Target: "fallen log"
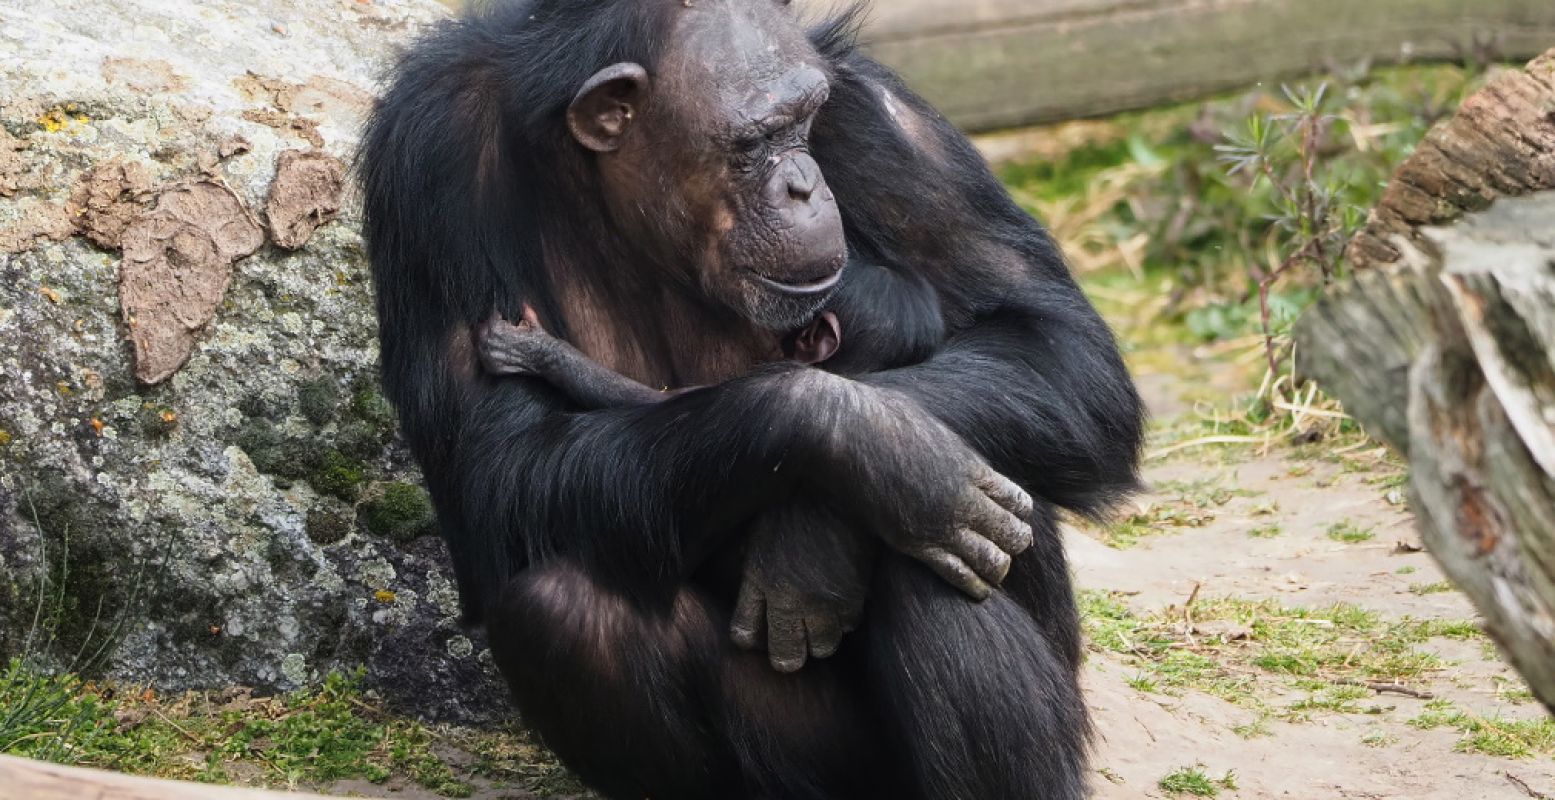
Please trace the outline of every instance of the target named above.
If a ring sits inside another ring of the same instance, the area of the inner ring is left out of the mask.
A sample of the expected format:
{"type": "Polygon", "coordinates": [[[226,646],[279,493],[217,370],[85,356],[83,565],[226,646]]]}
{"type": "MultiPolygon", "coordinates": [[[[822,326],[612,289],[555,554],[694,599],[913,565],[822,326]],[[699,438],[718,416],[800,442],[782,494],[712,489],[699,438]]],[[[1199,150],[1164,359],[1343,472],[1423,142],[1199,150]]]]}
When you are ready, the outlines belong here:
{"type": "Polygon", "coordinates": [[[1320,382],[1372,433],[1409,455],[1412,505],[1428,549],[1483,613],[1489,631],[1544,704],[1555,710],[1555,50],[1521,71],[1504,74],[1470,99],[1455,117],[1437,128],[1397,172],[1365,229],[1351,245],[1354,280],[1331,289],[1297,324],[1297,371],[1320,382]]]}
{"type": "MultiPolygon", "coordinates": [[[[1364,62],[1378,64],[1491,57],[1526,60],[1555,42],[1555,3],[1539,0],[1188,0],[880,0],[874,4],[865,38],[872,53],[904,74],[908,81],[957,125],[976,131],[1107,114],[1168,103],[1364,62]]],[[[803,0],[815,12],[838,6],[838,0],[803,0]]]]}
{"type": "Polygon", "coordinates": [[[324,796],[161,780],[127,775],[101,770],[72,767],[0,755],[0,800],[130,800],[321,800],[324,796]]]}

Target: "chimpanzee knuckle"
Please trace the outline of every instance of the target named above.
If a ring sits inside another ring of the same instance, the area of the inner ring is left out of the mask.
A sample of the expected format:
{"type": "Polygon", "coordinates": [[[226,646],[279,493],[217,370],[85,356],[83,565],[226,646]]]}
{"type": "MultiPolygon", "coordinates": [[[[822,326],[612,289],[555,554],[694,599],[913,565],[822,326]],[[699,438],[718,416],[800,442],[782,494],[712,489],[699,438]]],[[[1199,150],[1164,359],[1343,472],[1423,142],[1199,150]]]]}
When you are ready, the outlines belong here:
{"type": "Polygon", "coordinates": [[[992,585],[998,585],[1003,583],[1013,565],[1013,558],[1002,551],[998,551],[993,560],[991,568],[985,577],[992,585]]]}
{"type": "Polygon", "coordinates": [[[768,645],[769,659],[773,667],[780,672],[795,672],[802,668],[806,660],[808,650],[803,619],[799,616],[784,612],[774,612],[769,617],[768,645]]]}
{"type": "Polygon", "coordinates": [[[764,593],[747,578],[740,590],[731,622],[730,635],[736,645],[746,649],[757,649],[760,645],[760,634],[766,623],[767,611],[764,593]]]}
{"type": "Polygon", "coordinates": [[[943,579],[959,590],[976,600],[983,600],[992,595],[992,588],[975,573],[963,559],[945,550],[933,550],[924,562],[943,579]]]}
{"type": "Polygon", "coordinates": [[[1016,550],[1011,551],[1011,555],[1018,555],[1031,547],[1034,543],[1034,530],[1032,526],[1023,521],[1017,528],[1016,550]]]}
{"type": "Polygon", "coordinates": [[[818,659],[830,658],[839,649],[843,633],[840,618],[823,614],[807,617],[805,625],[810,655],[818,659]]]}

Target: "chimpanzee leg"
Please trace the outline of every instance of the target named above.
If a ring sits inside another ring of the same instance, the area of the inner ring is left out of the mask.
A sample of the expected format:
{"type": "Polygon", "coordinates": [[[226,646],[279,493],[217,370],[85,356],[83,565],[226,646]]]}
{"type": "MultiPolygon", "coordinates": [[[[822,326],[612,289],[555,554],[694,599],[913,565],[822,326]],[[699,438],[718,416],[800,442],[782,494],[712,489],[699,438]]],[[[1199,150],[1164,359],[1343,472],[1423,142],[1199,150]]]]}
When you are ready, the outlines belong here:
{"type": "MultiPolygon", "coordinates": [[[[1077,800],[1085,796],[1088,719],[1074,671],[1030,614],[1004,591],[979,604],[968,599],[919,564],[892,553],[880,568],[860,635],[867,638],[872,678],[868,685],[903,757],[902,769],[912,770],[917,784],[912,799],[975,798],[982,800],[1077,800]]],[[[1043,589],[1049,592],[1070,592],[1067,578],[1043,589]]]]}
{"type": "Polygon", "coordinates": [[[1015,558],[1010,572],[1003,585],[1003,590],[1037,622],[1051,647],[1075,673],[1079,673],[1082,657],[1081,623],[1056,511],[1049,505],[1038,501],[1030,521],[1033,532],[1033,545],[1015,558]]]}
{"type": "Polygon", "coordinates": [[[813,664],[798,674],[784,675],[772,670],[763,654],[740,651],[728,642],[726,613],[716,611],[696,589],[683,589],[666,610],[656,610],[604,588],[580,568],[567,562],[529,569],[513,580],[489,626],[494,655],[512,690],[524,720],[582,778],[611,797],[633,800],[838,800],[874,796],[868,766],[879,760],[879,726],[868,723],[859,690],[843,687],[844,661],[813,664]]]}

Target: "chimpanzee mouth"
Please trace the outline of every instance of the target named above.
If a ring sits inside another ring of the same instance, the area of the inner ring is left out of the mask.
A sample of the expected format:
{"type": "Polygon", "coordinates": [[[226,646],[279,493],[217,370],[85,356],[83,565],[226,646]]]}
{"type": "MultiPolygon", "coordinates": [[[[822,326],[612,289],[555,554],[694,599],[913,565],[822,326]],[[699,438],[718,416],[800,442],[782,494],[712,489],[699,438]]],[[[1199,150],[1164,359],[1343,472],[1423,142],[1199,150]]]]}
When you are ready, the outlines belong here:
{"type": "Polygon", "coordinates": [[[787,279],[779,279],[757,272],[752,271],[758,281],[769,287],[785,293],[794,294],[814,294],[826,291],[835,287],[840,280],[843,270],[837,269],[828,274],[796,281],[787,279]]]}

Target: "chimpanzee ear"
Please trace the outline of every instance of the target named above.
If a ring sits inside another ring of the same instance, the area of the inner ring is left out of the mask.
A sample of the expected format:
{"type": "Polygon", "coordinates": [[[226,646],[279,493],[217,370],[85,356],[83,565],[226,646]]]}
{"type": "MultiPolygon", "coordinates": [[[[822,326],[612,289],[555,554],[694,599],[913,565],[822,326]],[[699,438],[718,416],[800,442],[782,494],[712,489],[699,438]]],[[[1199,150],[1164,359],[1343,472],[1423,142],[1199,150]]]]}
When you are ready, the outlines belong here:
{"type": "Polygon", "coordinates": [[[596,152],[612,152],[619,148],[624,135],[647,99],[650,88],[650,81],[644,68],[634,63],[618,63],[602,70],[589,79],[576,95],[568,110],[568,125],[575,138],[585,147],[596,152]]]}

